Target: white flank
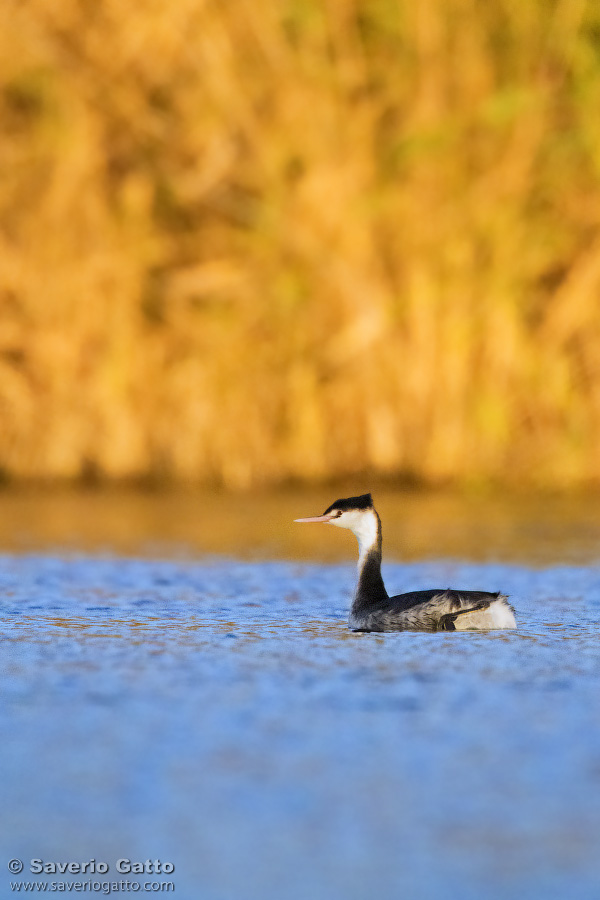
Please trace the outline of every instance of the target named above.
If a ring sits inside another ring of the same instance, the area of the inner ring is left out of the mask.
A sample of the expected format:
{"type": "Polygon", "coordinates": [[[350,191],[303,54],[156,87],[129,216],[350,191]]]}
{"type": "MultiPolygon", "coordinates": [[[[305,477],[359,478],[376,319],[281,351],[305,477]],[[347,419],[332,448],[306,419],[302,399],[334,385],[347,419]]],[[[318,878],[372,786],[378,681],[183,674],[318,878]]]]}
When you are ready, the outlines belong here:
{"type": "Polygon", "coordinates": [[[517,626],[513,612],[507,603],[502,598],[492,602],[489,608],[480,610],[475,610],[459,614],[454,621],[454,626],[457,631],[469,630],[485,630],[508,629],[515,629],[517,626]]]}

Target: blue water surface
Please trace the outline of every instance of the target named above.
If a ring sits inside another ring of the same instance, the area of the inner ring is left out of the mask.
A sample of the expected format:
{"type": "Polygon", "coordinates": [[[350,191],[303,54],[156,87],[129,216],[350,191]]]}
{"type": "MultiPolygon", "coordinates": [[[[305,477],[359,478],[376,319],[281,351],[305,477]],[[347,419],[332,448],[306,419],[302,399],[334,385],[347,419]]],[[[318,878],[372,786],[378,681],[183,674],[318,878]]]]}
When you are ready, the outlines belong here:
{"type": "Polygon", "coordinates": [[[113,881],[117,859],[171,861],[174,875],[151,877],[149,881],[173,880],[178,900],[492,900],[599,900],[600,890],[600,570],[592,565],[544,568],[440,561],[384,566],[386,581],[393,591],[448,585],[506,591],[517,609],[518,632],[362,635],[349,633],[346,624],[353,566],[244,562],[218,558],[195,563],[72,556],[8,555],[0,558],[1,741],[0,896],[14,896],[6,863],[11,857],[24,860],[22,879],[33,880],[28,861],[106,861],[113,881]]]}

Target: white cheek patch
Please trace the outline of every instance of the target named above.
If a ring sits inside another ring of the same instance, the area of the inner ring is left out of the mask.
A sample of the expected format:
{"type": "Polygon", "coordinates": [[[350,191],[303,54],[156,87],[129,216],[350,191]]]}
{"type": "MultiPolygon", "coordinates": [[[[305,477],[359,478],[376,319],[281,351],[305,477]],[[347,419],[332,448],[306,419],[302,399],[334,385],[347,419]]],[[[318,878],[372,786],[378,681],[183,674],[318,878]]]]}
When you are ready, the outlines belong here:
{"type": "Polygon", "coordinates": [[[331,524],[340,527],[350,529],[355,535],[359,544],[359,553],[362,554],[376,544],[378,532],[378,525],[377,518],[373,510],[351,510],[343,513],[338,518],[331,520],[331,524]]]}

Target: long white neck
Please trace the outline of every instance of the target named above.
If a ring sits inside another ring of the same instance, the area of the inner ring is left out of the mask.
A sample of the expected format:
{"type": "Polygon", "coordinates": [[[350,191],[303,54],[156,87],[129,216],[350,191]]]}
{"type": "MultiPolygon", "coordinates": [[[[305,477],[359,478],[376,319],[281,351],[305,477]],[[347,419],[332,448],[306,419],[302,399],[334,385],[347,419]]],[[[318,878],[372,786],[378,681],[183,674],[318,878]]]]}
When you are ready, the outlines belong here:
{"type": "Polygon", "coordinates": [[[379,518],[374,509],[351,511],[342,526],[350,528],[357,538],[359,548],[358,569],[358,578],[352,607],[354,611],[374,603],[381,603],[387,596],[381,575],[381,527],[379,518]]]}
{"type": "Polygon", "coordinates": [[[351,529],[357,538],[359,550],[358,569],[361,570],[368,554],[372,551],[381,551],[381,547],[380,526],[378,517],[374,510],[370,510],[357,516],[357,520],[351,529]]]}

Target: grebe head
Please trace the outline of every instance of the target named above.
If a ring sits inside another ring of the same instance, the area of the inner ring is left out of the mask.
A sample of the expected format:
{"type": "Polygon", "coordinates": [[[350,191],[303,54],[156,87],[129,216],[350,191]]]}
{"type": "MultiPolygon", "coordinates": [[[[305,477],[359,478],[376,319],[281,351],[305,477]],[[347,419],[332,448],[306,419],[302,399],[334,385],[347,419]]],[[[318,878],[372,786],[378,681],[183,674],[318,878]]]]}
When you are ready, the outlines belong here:
{"type": "Polygon", "coordinates": [[[337,500],[327,508],[324,514],[320,516],[300,518],[293,521],[303,523],[326,523],[351,530],[357,538],[361,549],[371,546],[377,542],[379,530],[379,518],[374,508],[371,493],[337,500]]]}

